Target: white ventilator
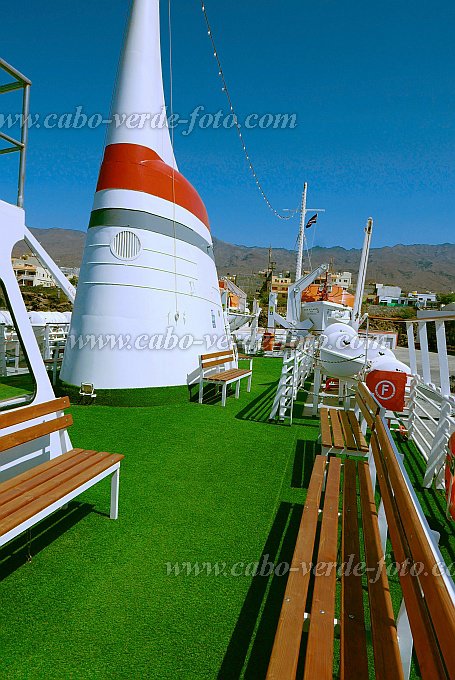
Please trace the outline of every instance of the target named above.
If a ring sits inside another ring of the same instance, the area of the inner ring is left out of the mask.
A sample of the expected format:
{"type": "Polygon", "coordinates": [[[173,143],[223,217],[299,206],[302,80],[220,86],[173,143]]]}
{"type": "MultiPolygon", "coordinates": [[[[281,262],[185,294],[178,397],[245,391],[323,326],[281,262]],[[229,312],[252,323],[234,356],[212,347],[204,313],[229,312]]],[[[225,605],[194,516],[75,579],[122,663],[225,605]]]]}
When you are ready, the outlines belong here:
{"type": "Polygon", "coordinates": [[[204,204],[194,188],[177,170],[165,112],[160,43],[159,0],[134,0],[121,62],[108,137],[91,215],[70,331],[61,374],[62,380],[73,385],[90,382],[98,389],[118,389],[184,385],[197,368],[199,354],[217,349],[213,342],[223,342],[225,328],[208,218],[204,204]]]}

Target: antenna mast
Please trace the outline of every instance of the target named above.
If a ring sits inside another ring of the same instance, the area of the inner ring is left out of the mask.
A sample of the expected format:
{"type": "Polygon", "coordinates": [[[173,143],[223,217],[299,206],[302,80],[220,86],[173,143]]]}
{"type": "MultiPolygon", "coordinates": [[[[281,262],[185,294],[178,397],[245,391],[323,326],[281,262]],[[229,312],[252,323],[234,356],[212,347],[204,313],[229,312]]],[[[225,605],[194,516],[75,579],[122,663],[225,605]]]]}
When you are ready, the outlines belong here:
{"type": "MultiPolygon", "coordinates": [[[[296,264],[296,274],[295,281],[298,281],[302,275],[303,252],[306,241],[305,230],[306,214],[309,212],[314,212],[318,214],[326,211],[322,209],[306,208],[308,185],[306,181],[303,188],[302,199],[300,212],[301,214],[298,241],[298,250],[296,264]]],[[[310,267],[311,270],[311,261],[309,261],[310,267]]],[[[309,252],[308,255],[310,260],[309,252]]]]}

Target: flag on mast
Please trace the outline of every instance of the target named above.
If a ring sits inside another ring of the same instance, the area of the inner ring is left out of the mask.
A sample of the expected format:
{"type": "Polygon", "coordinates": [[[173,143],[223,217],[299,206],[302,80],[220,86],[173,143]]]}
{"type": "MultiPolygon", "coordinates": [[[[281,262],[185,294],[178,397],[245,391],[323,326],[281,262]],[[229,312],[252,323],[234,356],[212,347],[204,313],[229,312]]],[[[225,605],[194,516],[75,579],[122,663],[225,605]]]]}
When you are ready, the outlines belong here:
{"type": "Polygon", "coordinates": [[[309,228],[317,222],[318,214],[316,213],[309,219],[305,227],[307,229],[309,228]]]}

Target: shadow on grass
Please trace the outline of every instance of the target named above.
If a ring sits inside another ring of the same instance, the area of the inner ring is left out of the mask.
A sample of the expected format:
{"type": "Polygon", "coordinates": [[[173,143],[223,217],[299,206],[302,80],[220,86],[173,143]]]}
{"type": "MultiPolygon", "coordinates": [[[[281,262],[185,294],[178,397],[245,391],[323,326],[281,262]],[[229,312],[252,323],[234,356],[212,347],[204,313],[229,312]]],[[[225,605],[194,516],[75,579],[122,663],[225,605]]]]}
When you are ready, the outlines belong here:
{"type": "Polygon", "coordinates": [[[293,417],[296,419],[303,419],[305,416],[304,412],[305,406],[308,400],[309,391],[311,384],[307,381],[302,389],[298,392],[296,402],[295,400],[293,411],[293,417]]]}
{"type": "Polygon", "coordinates": [[[291,482],[291,487],[296,488],[302,488],[307,489],[309,484],[310,479],[313,468],[315,456],[321,453],[321,448],[319,442],[312,440],[311,441],[298,439],[296,444],[291,482]]]}
{"type": "MultiPolygon", "coordinates": [[[[214,384],[205,383],[203,393],[203,404],[206,405],[221,403],[222,399],[222,387],[214,384]]],[[[190,401],[197,404],[199,400],[199,385],[194,385],[190,387],[190,401]]],[[[227,398],[235,394],[235,384],[227,385],[227,398]]]]}
{"type": "Polygon", "coordinates": [[[273,404],[273,400],[276,393],[278,382],[274,382],[265,384],[265,389],[256,397],[243,409],[236,415],[236,419],[267,423],[273,404]]]}
{"type": "Polygon", "coordinates": [[[4,546],[0,550],[0,582],[8,577],[17,569],[26,564],[28,560],[29,550],[32,557],[38,554],[60,536],[75,525],[94,510],[94,505],[78,502],[71,502],[66,510],[62,509],[38,524],[31,528],[31,544],[29,544],[29,531],[25,532],[4,546]]]}
{"type": "Polygon", "coordinates": [[[236,680],[240,677],[256,680],[265,677],[273,645],[274,638],[287,582],[287,574],[273,576],[272,562],[277,567],[281,562],[291,563],[302,514],[303,506],[281,503],[279,507],[259,561],[259,571],[253,578],[218,674],[218,680],[236,680]]]}

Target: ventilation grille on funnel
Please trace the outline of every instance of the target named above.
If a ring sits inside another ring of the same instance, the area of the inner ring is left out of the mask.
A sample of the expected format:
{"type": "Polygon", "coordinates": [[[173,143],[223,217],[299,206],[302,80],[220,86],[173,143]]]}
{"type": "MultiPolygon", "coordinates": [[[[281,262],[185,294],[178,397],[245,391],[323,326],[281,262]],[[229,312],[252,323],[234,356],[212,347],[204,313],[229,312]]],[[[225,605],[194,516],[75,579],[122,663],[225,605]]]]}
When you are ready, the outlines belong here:
{"type": "Polygon", "coordinates": [[[130,231],[122,231],[115,235],[111,243],[111,250],[114,256],[122,260],[131,260],[136,258],[140,254],[141,248],[141,244],[140,240],[136,234],[130,231]]]}

